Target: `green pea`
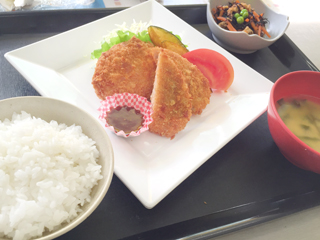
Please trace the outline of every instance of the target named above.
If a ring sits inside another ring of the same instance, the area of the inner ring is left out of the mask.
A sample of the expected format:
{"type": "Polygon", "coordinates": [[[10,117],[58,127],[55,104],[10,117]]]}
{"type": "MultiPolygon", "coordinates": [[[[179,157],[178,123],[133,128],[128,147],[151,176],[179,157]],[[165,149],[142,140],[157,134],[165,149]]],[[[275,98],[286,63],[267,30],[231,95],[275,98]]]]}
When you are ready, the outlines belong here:
{"type": "Polygon", "coordinates": [[[237,18],[237,22],[238,24],[242,24],[244,22],[244,18],[241,16],[237,18]]]}
{"type": "Polygon", "coordinates": [[[241,16],[242,14],[243,16],[244,12],[248,12],[247,9],[242,9],[240,13],[241,16]]]}
{"type": "Polygon", "coordinates": [[[234,19],[235,17],[236,19],[241,15],[239,13],[235,13],[234,15],[234,19]]]}
{"type": "Polygon", "coordinates": [[[242,16],[244,19],[248,18],[249,15],[248,12],[244,12],[242,15],[242,16]]]}

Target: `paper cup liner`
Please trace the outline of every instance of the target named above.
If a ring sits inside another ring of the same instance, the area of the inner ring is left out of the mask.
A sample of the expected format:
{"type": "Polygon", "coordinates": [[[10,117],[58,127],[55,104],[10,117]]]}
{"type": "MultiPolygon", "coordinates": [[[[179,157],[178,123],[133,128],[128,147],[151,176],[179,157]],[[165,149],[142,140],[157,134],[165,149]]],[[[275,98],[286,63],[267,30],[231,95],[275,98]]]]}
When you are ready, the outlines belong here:
{"type": "Polygon", "coordinates": [[[104,123],[106,128],[112,131],[117,135],[125,138],[139,136],[143,132],[147,131],[149,129],[149,125],[152,121],[151,115],[152,113],[152,104],[144,97],[138,95],[136,94],[124,93],[122,94],[115,94],[112,96],[107,96],[105,100],[101,101],[101,105],[98,109],[99,113],[99,119],[104,123]],[[120,131],[116,131],[113,126],[109,125],[106,118],[111,109],[119,107],[125,107],[123,106],[131,107],[139,111],[143,116],[143,120],[142,127],[136,131],[132,131],[131,133],[126,133],[122,130],[120,131]]]}

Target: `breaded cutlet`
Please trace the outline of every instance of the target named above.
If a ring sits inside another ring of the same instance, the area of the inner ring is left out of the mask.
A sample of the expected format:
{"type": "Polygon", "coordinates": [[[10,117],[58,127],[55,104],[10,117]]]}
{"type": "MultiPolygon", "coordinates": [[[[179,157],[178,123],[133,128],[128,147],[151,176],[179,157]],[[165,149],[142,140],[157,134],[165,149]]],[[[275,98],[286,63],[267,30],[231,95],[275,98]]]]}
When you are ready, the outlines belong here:
{"type": "Polygon", "coordinates": [[[106,96],[110,96],[116,93],[134,93],[149,99],[152,92],[155,75],[156,65],[150,50],[153,48],[153,44],[144,42],[134,37],[128,41],[115,45],[106,52],[103,53],[98,60],[92,80],[92,83],[95,90],[96,94],[100,99],[104,100],[106,96]]]}
{"type": "Polygon", "coordinates": [[[210,101],[211,91],[209,81],[202,73],[198,68],[198,67],[191,63],[185,58],[182,57],[178,54],[169,50],[163,49],[168,52],[168,54],[177,66],[181,71],[186,80],[192,99],[192,114],[201,114],[202,112],[210,101]]]}
{"type": "Polygon", "coordinates": [[[155,80],[151,98],[153,113],[152,115],[153,121],[149,126],[149,131],[169,138],[173,139],[177,133],[184,129],[192,114],[191,110],[192,104],[191,96],[189,93],[188,86],[181,71],[175,63],[171,59],[167,51],[160,51],[157,57],[157,66],[155,80]]]}
{"type": "Polygon", "coordinates": [[[210,101],[211,92],[210,85],[208,80],[202,73],[198,68],[198,67],[191,63],[180,55],[172,51],[165,49],[156,48],[152,50],[155,58],[156,58],[160,51],[165,52],[174,63],[181,71],[188,85],[189,92],[192,98],[192,114],[201,114],[202,112],[210,101]]]}

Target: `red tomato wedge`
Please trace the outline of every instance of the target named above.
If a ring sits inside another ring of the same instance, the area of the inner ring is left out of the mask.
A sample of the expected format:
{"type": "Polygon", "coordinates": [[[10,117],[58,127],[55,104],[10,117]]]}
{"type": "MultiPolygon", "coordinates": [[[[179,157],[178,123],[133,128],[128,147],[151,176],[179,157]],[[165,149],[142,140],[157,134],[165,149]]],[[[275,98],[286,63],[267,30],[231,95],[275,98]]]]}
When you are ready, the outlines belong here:
{"type": "Polygon", "coordinates": [[[226,91],[230,86],[233,82],[234,78],[234,70],[231,64],[228,59],[221,54],[213,50],[209,49],[197,49],[186,53],[182,56],[186,58],[190,62],[197,66],[198,68],[209,81],[211,89],[213,89],[226,91]]]}

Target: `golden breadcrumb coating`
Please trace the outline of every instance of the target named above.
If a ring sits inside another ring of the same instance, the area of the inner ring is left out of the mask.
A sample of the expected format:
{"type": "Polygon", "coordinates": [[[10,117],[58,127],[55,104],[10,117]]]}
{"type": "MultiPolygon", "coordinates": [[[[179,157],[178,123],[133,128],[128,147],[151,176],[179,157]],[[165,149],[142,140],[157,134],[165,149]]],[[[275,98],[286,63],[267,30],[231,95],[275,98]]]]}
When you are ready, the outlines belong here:
{"type": "Polygon", "coordinates": [[[108,51],[102,54],[98,60],[92,80],[93,86],[97,95],[100,99],[104,100],[106,96],[110,96],[116,93],[134,93],[147,98],[151,99],[153,111],[152,117],[153,121],[149,126],[149,131],[160,135],[173,139],[177,133],[185,128],[192,114],[200,114],[210,101],[211,89],[208,81],[197,67],[178,54],[167,49],[155,47],[150,43],[146,43],[134,37],[131,40],[115,45],[108,51]]]}
{"type": "Polygon", "coordinates": [[[128,41],[115,45],[106,52],[102,53],[96,65],[95,71],[92,79],[92,83],[95,90],[96,94],[100,99],[104,100],[106,96],[110,96],[116,93],[122,93],[126,92],[130,93],[134,93],[149,99],[152,92],[155,75],[156,65],[150,50],[154,47],[151,43],[146,43],[134,37],[128,41]]]}
{"type": "Polygon", "coordinates": [[[151,96],[151,100],[153,107],[153,113],[152,115],[153,121],[149,126],[149,130],[154,133],[173,139],[177,133],[184,129],[192,114],[191,112],[192,104],[191,96],[189,93],[188,86],[182,73],[175,63],[171,59],[167,51],[160,51],[157,60],[157,68],[153,91],[151,96]]]}
{"type": "Polygon", "coordinates": [[[188,89],[192,99],[192,114],[198,114],[200,115],[210,101],[211,92],[210,85],[208,80],[202,73],[198,68],[198,67],[191,63],[180,55],[174,52],[167,49],[161,48],[157,48],[151,49],[156,62],[160,51],[167,53],[166,54],[173,62],[182,73],[185,80],[188,85],[188,89]]]}
{"type": "Polygon", "coordinates": [[[182,57],[178,54],[169,50],[164,49],[163,51],[166,51],[168,55],[173,61],[176,65],[181,71],[188,85],[189,92],[192,98],[192,114],[201,114],[202,112],[210,101],[211,92],[210,85],[208,80],[202,73],[198,68],[198,67],[191,63],[186,59],[182,57]]]}

